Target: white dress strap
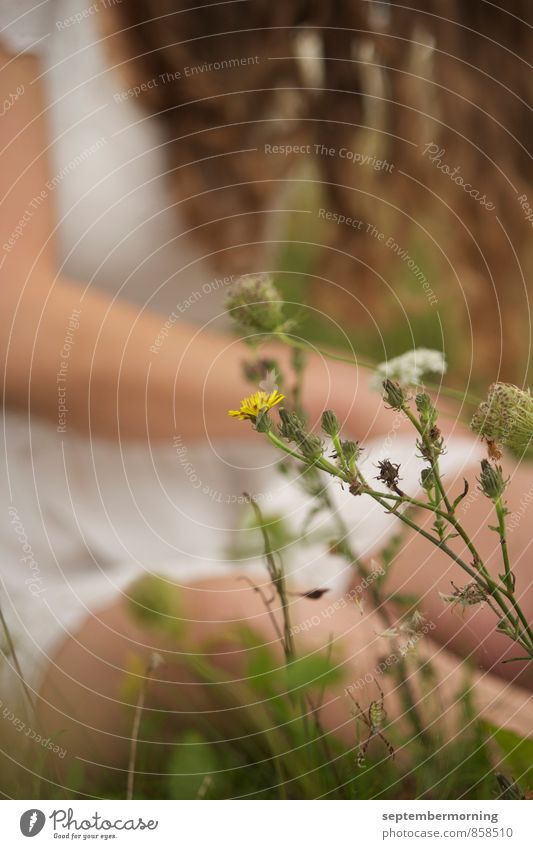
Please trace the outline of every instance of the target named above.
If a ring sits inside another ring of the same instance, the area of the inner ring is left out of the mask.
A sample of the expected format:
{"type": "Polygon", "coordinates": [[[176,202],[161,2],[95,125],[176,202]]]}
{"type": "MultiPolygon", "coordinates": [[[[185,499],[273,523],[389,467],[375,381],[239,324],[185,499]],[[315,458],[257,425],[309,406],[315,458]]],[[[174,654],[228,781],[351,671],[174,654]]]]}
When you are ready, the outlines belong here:
{"type": "Polygon", "coordinates": [[[42,53],[46,48],[47,42],[54,28],[57,17],[56,8],[56,0],[0,0],[0,42],[3,48],[13,55],[17,55],[21,53],[42,53]]]}

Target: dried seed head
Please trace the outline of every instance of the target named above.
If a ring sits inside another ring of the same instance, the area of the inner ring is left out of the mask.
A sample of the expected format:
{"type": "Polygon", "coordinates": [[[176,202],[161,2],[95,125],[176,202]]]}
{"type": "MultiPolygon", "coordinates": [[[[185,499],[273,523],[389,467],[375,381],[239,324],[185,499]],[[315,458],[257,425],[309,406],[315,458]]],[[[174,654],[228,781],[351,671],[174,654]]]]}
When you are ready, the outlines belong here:
{"type": "Polygon", "coordinates": [[[379,474],[376,479],[382,481],[389,489],[397,491],[398,485],[400,479],[399,474],[400,465],[392,463],[390,460],[386,459],[378,462],[379,474]]]}
{"type": "Polygon", "coordinates": [[[452,585],[454,589],[452,593],[447,594],[439,592],[440,597],[445,603],[449,603],[455,606],[459,605],[463,607],[473,606],[482,603],[487,600],[487,593],[476,582],[472,582],[461,588],[457,587],[452,581],[452,585]]]}

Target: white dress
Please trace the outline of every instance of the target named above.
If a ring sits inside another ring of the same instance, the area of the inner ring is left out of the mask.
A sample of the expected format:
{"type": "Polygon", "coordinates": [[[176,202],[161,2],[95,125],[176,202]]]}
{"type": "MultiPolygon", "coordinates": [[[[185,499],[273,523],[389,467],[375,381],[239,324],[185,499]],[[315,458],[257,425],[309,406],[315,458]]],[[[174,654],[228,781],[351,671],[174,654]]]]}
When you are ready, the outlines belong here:
{"type": "MultiPolygon", "coordinates": [[[[235,571],[262,574],[257,541],[235,531],[245,522],[242,491],[256,494],[268,514],[280,515],[298,538],[309,504],[294,484],[276,473],[276,456],[263,447],[259,437],[246,448],[237,442],[187,445],[177,439],[148,448],[134,443],[114,444],[64,431],[35,417],[6,412],[2,436],[0,483],[0,603],[14,637],[25,676],[36,685],[53,650],[92,612],[125,592],[133,577],[145,573],[165,574],[177,582],[191,582],[204,576],[235,571]],[[236,553],[239,537],[246,538],[236,553]]],[[[208,322],[221,313],[226,283],[183,231],[174,202],[166,187],[164,144],[157,125],[140,111],[133,97],[114,97],[125,89],[122,79],[108,66],[98,30],[99,0],[91,6],[84,0],[0,0],[0,39],[11,52],[32,51],[40,55],[51,143],[51,190],[58,213],[58,237],[62,260],[59,272],[161,313],[162,319],[176,311],[188,321],[208,322]]],[[[303,589],[326,586],[336,593],[346,586],[351,572],[341,560],[325,553],[332,521],[318,516],[305,547],[288,541],[284,551],[285,562],[303,589]]],[[[355,499],[334,485],[331,493],[352,529],[352,542],[363,556],[377,549],[395,528],[395,521],[366,497],[355,499]]],[[[420,466],[413,441],[395,437],[392,442],[367,444],[364,467],[374,477],[373,464],[385,452],[401,465],[405,488],[416,489],[420,466]]],[[[443,461],[449,482],[478,456],[474,441],[456,440],[443,461]]],[[[66,331],[70,344],[76,345],[75,321],[66,331]]],[[[12,667],[12,659],[7,655],[3,666],[12,667]]]]}

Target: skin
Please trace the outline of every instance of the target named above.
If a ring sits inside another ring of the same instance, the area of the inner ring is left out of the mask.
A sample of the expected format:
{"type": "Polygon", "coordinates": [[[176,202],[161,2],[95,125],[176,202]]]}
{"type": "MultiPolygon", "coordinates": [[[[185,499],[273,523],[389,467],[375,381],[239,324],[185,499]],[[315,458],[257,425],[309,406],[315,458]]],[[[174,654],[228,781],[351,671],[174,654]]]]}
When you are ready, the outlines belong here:
{"type": "MultiPolygon", "coordinates": [[[[419,535],[409,534],[390,573],[389,588],[391,592],[405,593],[415,585],[420,609],[437,625],[435,633],[440,641],[458,654],[473,655],[482,669],[491,670],[509,680],[519,680],[523,685],[533,688],[533,664],[524,662],[508,663],[509,659],[523,654],[522,650],[506,637],[495,630],[496,616],[487,604],[468,608],[444,606],[438,594],[453,592],[452,582],[458,587],[463,587],[471,580],[460,567],[419,535]]],[[[458,518],[468,531],[491,574],[495,576],[503,571],[499,535],[487,529],[496,523],[495,511],[491,501],[482,494],[474,483],[480,471],[473,466],[464,472],[471,485],[470,496],[458,510],[458,518]]],[[[522,517],[515,522],[509,516],[507,537],[510,559],[516,579],[515,594],[528,621],[533,621],[533,575],[531,569],[531,520],[527,508],[522,517]]],[[[520,503],[531,489],[531,470],[527,465],[515,463],[508,457],[501,460],[505,478],[509,478],[505,499],[510,513],[520,510],[520,503]]],[[[453,539],[450,546],[468,563],[472,562],[464,544],[453,539]]],[[[462,477],[450,489],[454,496],[462,490],[462,477]]],[[[432,517],[429,513],[423,527],[431,531],[432,517]]]]}
{"type": "MultiPolygon", "coordinates": [[[[57,415],[55,384],[59,353],[56,347],[74,307],[83,311],[69,367],[69,426],[111,439],[166,440],[177,431],[189,440],[235,436],[235,424],[225,412],[251,390],[239,375],[246,348],[233,339],[202,332],[185,323],[175,326],[156,358],[148,351],[160,329],[162,318],[108,298],[58,274],[54,237],[55,215],[49,196],[36,210],[15,249],[6,254],[0,269],[0,358],[3,363],[3,399],[7,407],[27,410],[54,421],[57,415]]],[[[69,757],[81,757],[100,765],[123,768],[132,714],[121,688],[130,655],[135,652],[146,660],[154,648],[163,652],[165,659],[149,689],[147,709],[159,709],[173,715],[177,705],[200,703],[216,711],[216,698],[209,699],[179,661],[184,646],[143,628],[134,622],[122,600],[94,613],[53,657],[41,693],[40,716],[47,729],[64,728],[69,757]]],[[[457,653],[473,654],[489,669],[502,656],[504,639],[495,637],[489,610],[479,610],[474,618],[443,610],[435,590],[450,591],[449,579],[465,583],[456,570],[419,540],[409,539],[400,555],[391,588],[422,595],[421,608],[436,624],[436,644],[424,638],[421,653],[432,656],[442,687],[443,713],[453,734],[453,696],[462,678],[457,657],[442,646],[450,645],[457,653]]],[[[11,233],[27,207],[28,199],[37,196],[48,178],[47,135],[40,82],[32,83],[40,69],[34,57],[14,58],[0,52],[0,92],[7,94],[22,83],[26,93],[3,117],[0,162],[1,232],[11,233]]],[[[256,593],[233,578],[180,588],[180,607],[189,623],[185,645],[193,651],[210,636],[221,643],[214,662],[231,675],[242,676],[244,656],[228,635],[227,623],[248,621],[268,644],[274,641],[273,627],[256,593]]],[[[394,417],[368,389],[364,371],[314,358],[309,363],[314,382],[305,386],[305,403],[315,421],[324,408],[333,406],[358,440],[390,432],[394,417]]],[[[302,651],[324,647],[333,633],[336,651],[345,664],[347,681],[363,676],[391,647],[375,634],[384,628],[379,612],[370,610],[362,619],[349,607],[321,623],[301,640],[302,651]]],[[[525,692],[481,671],[475,672],[477,708],[498,724],[512,727],[524,734],[532,732],[525,692]]],[[[329,694],[324,713],[326,724],[353,741],[353,722],[347,697],[341,692],[329,694]]],[[[519,555],[518,578],[521,592],[527,589],[527,520],[512,537],[512,554],[519,555]]],[[[486,504],[479,498],[468,516],[479,530],[480,545],[491,552],[496,540],[484,530],[486,504]]],[[[402,710],[389,675],[382,680],[389,717],[402,724],[402,710]]],[[[315,615],[316,603],[299,599],[292,609],[293,622],[315,615]]],[[[512,469],[512,495],[518,497],[526,490],[526,471],[512,469]]],[[[251,427],[241,427],[238,438],[257,438],[251,427]]],[[[432,722],[433,712],[424,699],[420,708],[432,722]]],[[[360,698],[367,706],[377,692],[366,692],[360,698]]],[[[273,353],[286,363],[286,352],[273,349],[273,353]]]]}
{"type": "MultiPolygon", "coordinates": [[[[165,661],[154,671],[148,688],[145,718],[156,715],[161,723],[149,739],[156,745],[164,746],[165,734],[160,720],[166,718],[174,731],[197,711],[206,712],[215,722],[222,740],[235,734],[237,710],[228,710],[216,688],[199,684],[184,663],[188,651],[200,651],[236,685],[245,680],[247,653],[231,634],[236,625],[247,623],[259,636],[261,645],[269,645],[281,660],[279,644],[270,619],[258,594],[237,578],[223,578],[168,591],[175,596],[176,615],[186,622],[186,632],[178,641],[136,623],[122,600],[90,617],[72,640],[66,641],[54,659],[41,692],[41,718],[46,728],[62,729],[61,740],[69,756],[81,759],[89,773],[102,780],[112,766],[117,781],[124,781],[137,691],[125,693],[124,682],[133,656],[147,660],[157,650],[165,661]]],[[[345,687],[351,687],[392,653],[389,641],[380,635],[386,626],[380,614],[370,608],[361,618],[352,607],[339,605],[330,616],[319,615],[330,603],[296,599],[290,604],[293,627],[311,620],[318,623],[294,636],[298,653],[323,652],[330,642],[333,659],[342,666],[345,687]]],[[[416,694],[417,707],[427,728],[442,732],[450,738],[457,734],[457,695],[465,681],[465,672],[459,659],[425,636],[419,647],[421,660],[431,659],[437,684],[422,696],[415,675],[409,678],[416,694]]],[[[470,679],[476,708],[491,722],[526,736],[531,733],[531,694],[476,669],[470,679]]],[[[365,709],[379,696],[378,687],[384,691],[387,716],[402,741],[399,756],[405,758],[412,735],[392,675],[375,675],[377,684],[356,685],[353,694],[365,709]]],[[[353,746],[357,737],[351,701],[342,688],[326,692],[322,714],[323,724],[353,746]]],[[[273,608],[279,622],[279,610],[273,608]]]]}

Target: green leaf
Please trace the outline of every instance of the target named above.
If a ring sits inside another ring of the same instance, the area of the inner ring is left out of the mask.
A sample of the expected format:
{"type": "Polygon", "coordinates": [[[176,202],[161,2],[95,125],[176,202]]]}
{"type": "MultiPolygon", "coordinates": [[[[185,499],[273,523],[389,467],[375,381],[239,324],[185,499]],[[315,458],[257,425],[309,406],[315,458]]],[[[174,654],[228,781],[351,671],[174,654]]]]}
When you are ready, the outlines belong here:
{"type": "Polygon", "coordinates": [[[219,768],[218,760],[213,747],[200,733],[194,730],[188,730],[183,732],[174,747],[169,762],[168,788],[172,799],[195,799],[206,790],[206,781],[215,780],[214,776],[219,768]]]}
{"type": "Polygon", "coordinates": [[[331,660],[321,655],[308,655],[296,659],[287,665],[285,669],[285,675],[287,690],[291,691],[306,688],[320,689],[339,683],[342,677],[342,668],[334,666],[331,660]]]}

